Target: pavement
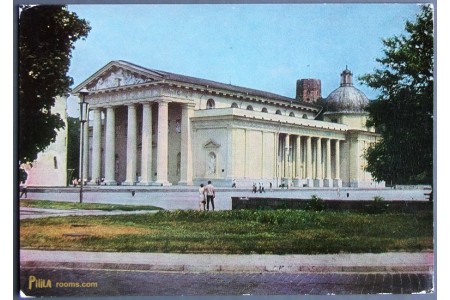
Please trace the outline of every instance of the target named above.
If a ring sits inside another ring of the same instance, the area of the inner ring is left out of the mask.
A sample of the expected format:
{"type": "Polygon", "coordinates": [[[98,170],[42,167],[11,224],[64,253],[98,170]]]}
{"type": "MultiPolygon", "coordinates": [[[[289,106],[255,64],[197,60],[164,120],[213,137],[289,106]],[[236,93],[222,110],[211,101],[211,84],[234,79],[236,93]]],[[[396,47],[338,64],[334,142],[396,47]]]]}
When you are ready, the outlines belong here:
{"type": "MultiPolygon", "coordinates": [[[[293,273],[308,272],[418,272],[433,273],[435,260],[433,251],[428,251],[412,253],[406,252],[372,253],[351,254],[347,253],[311,255],[258,255],[254,254],[244,255],[204,254],[143,253],[92,252],[80,251],[49,251],[20,249],[20,267],[29,268],[63,268],[125,270],[136,270],[162,272],[228,272],[232,273],[241,272],[255,273],[274,272],[293,273]]],[[[130,213],[147,213],[150,211],[126,212],[113,212],[77,210],[54,210],[25,208],[21,207],[20,212],[20,219],[63,215],[84,215],[130,213]]],[[[195,197],[189,201],[173,202],[167,201],[167,191],[155,190],[155,194],[145,198],[153,201],[138,201],[142,205],[154,205],[160,202],[159,193],[163,194],[167,208],[174,209],[196,207],[197,203],[195,197]],[[175,205],[181,203],[180,208],[175,205]]],[[[108,202],[117,203],[116,199],[123,198],[123,191],[96,190],[92,193],[97,195],[96,200],[106,195],[110,201],[98,201],[104,203],[108,202]]],[[[29,194],[29,198],[43,199],[42,195],[48,195],[53,193],[61,195],[61,191],[47,189],[43,191],[34,191],[29,194]]],[[[410,195],[403,191],[396,194],[411,199],[410,195]]],[[[412,191],[412,195],[423,196],[423,191],[412,191]]],[[[324,194],[336,192],[323,190],[324,194]]],[[[386,195],[391,195],[393,190],[388,190],[386,195]]],[[[383,195],[383,191],[378,191],[374,193],[383,195]]],[[[320,195],[319,191],[312,191],[312,193],[320,195]]],[[[186,191],[179,191],[186,196],[186,191]]],[[[237,193],[237,191],[231,191],[227,193],[237,193]]],[[[223,209],[227,209],[228,205],[224,205],[223,209]]],[[[176,194],[177,189],[171,191],[176,194]]],[[[67,189],[65,193],[71,193],[67,189]]],[[[290,190],[290,194],[295,192],[290,190]]]]}
{"type": "Polygon", "coordinates": [[[52,251],[28,250],[20,249],[20,267],[31,268],[51,268],[129,270],[164,272],[226,272],[233,273],[246,272],[253,273],[276,272],[280,273],[321,272],[355,272],[364,273],[369,272],[386,273],[399,272],[403,273],[410,272],[415,273],[419,272],[434,273],[434,252],[426,252],[412,253],[400,252],[372,254],[373,253],[351,254],[292,255],[258,255],[254,254],[244,255],[209,254],[182,254],[160,253],[125,253],[103,252],[69,251],[52,251]]]}

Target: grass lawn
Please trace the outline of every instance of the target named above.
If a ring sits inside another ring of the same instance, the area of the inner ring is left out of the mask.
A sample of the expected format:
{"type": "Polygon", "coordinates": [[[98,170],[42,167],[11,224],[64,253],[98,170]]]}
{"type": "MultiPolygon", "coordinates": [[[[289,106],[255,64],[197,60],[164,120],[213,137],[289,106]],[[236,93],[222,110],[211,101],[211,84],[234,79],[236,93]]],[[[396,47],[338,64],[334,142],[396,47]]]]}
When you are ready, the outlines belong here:
{"type": "Polygon", "coordinates": [[[25,200],[21,199],[19,203],[20,207],[40,208],[45,209],[56,209],[67,210],[71,209],[92,210],[99,210],[110,211],[119,210],[126,211],[149,210],[161,210],[162,208],[151,206],[124,205],[112,204],[89,203],[69,202],[58,201],[40,200],[25,200]]]}
{"type": "Polygon", "coordinates": [[[295,254],[387,252],[392,251],[417,251],[433,249],[433,211],[422,211],[414,213],[394,213],[372,214],[329,211],[277,210],[269,211],[247,210],[207,212],[184,210],[178,211],[161,211],[151,214],[135,215],[58,217],[20,220],[20,247],[24,249],[74,250],[128,252],[161,252],[184,253],[295,254]]]}

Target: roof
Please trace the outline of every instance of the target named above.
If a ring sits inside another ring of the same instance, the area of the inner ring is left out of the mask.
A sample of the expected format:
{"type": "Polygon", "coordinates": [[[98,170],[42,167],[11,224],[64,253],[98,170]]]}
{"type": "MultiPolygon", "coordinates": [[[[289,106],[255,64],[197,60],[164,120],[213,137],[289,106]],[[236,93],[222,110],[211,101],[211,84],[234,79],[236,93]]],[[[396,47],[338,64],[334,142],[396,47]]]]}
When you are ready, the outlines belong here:
{"type": "Polygon", "coordinates": [[[210,80],[193,77],[159,70],[146,68],[123,60],[119,60],[115,61],[112,61],[74,89],[74,93],[79,90],[100,74],[110,67],[114,66],[119,67],[121,66],[130,69],[138,71],[141,73],[149,74],[161,81],[171,81],[196,85],[203,86],[206,88],[213,88],[226,90],[231,92],[235,92],[253,96],[262,97],[280,101],[288,102],[291,104],[298,104],[317,109],[322,107],[318,105],[298,100],[297,99],[283,96],[274,93],[248,88],[219,82],[210,80]]]}
{"type": "Polygon", "coordinates": [[[342,112],[364,112],[366,107],[369,103],[369,101],[365,94],[358,89],[353,86],[352,79],[352,75],[351,71],[346,68],[341,74],[341,83],[339,87],[330,93],[326,100],[331,111],[342,112]]]}

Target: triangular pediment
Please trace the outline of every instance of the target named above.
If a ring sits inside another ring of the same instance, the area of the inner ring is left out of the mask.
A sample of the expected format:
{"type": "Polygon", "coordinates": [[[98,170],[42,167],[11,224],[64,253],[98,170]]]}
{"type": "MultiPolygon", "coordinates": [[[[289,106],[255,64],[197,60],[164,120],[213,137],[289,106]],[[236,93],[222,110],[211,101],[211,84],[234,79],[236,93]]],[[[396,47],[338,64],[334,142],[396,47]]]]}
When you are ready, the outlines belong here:
{"type": "Polygon", "coordinates": [[[74,89],[73,92],[77,92],[84,87],[90,91],[94,91],[119,87],[120,86],[126,86],[142,84],[155,81],[159,81],[163,79],[162,74],[128,63],[120,61],[111,62],[95,73],[85,81],[74,89]]]}
{"type": "Polygon", "coordinates": [[[211,139],[206,143],[205,143],[203,147],[207,149],[212,149],[219,148],[220,146],[220,144],[211,139]]]}

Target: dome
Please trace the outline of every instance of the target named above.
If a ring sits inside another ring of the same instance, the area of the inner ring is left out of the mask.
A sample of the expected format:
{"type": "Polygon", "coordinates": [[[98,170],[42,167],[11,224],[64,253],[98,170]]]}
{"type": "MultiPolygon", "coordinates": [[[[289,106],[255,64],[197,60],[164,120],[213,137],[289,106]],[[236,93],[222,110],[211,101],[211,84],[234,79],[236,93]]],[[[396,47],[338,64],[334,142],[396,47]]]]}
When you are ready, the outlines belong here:
{"type": "Polygon", "coordinates": [[[364,112],[365,107],[368,105],[369,101],[365,94],[353,86],[352,79],[352,75],[351,71],[346,68],[341,74],[341,82],[340,87],[331,92],[326,99],[328,105],[329,111],[338,112],[364,112]]]}

